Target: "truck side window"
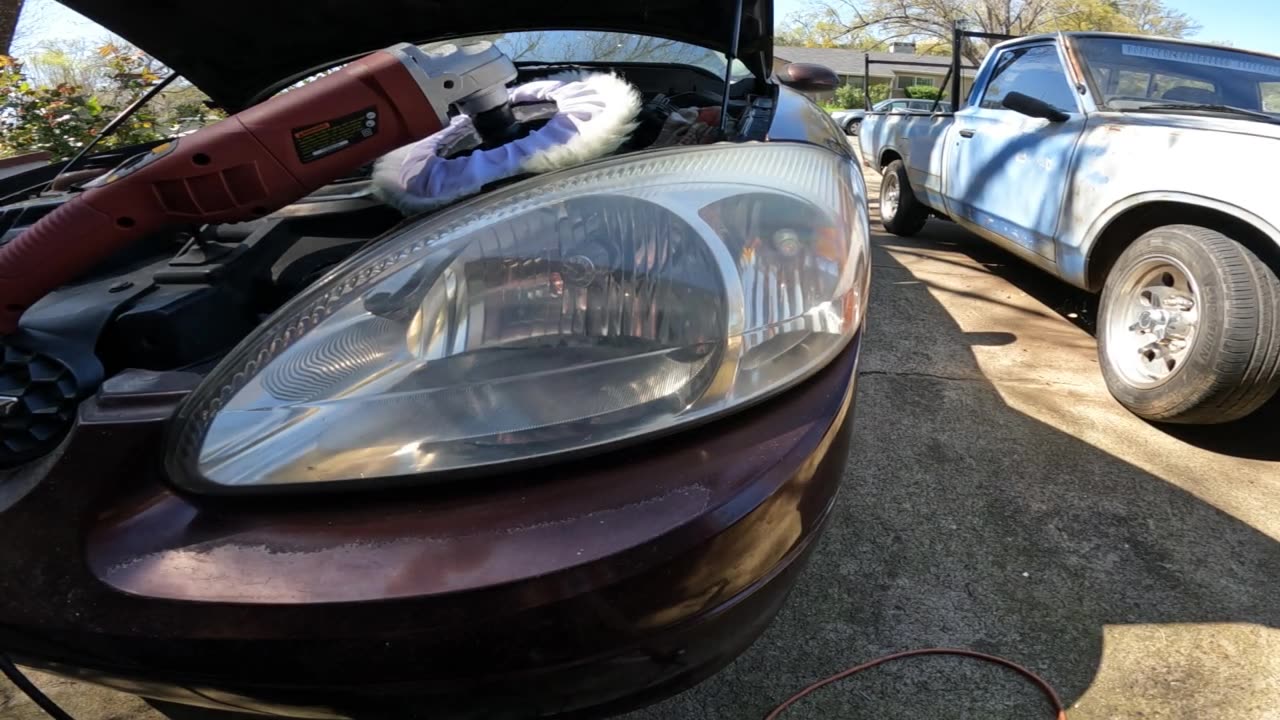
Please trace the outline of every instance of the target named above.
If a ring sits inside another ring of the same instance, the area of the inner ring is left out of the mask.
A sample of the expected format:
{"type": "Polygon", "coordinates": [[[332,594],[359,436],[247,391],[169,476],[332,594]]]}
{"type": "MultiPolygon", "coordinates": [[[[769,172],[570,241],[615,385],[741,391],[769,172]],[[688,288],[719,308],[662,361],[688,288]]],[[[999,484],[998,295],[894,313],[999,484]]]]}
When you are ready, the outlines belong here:
{"type": "Polygon", "coordinates": [[[1019,92],[1040,99],[1065,112],[1077,112],[1075,93],[1067,80],[1055,46],[1047,44],[1007,49],[998,57],[980,104],[982,108],[1003,109],[1002,101],[1009,92],[1019,92]]]}

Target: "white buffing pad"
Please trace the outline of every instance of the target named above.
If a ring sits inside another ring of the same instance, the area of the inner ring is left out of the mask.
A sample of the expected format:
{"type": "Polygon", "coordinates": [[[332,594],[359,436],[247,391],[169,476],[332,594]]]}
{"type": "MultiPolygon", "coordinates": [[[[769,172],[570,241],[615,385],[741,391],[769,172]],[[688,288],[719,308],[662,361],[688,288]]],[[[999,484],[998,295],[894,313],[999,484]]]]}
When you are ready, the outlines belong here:
{"type": "Polygon", "coordinates": [[[393,151],[377,161],[373,176],[374,191],[381,199],[407,215],[433,210],[478,192],[489,183],[523,173],[543,173],[579,164],[614,152],[633,132],[642,99],[634,87],[612,74],[571,72],[512,88],[509,92],[511,104],[554,102],[559,110],[543,127],[499,148],[475,151],[466,156],[449,159],[438,157],[437,152],[466,134],[473,132],[471,119],[464,115],[455,116],[448,127],[422,140],[393,151]]]}

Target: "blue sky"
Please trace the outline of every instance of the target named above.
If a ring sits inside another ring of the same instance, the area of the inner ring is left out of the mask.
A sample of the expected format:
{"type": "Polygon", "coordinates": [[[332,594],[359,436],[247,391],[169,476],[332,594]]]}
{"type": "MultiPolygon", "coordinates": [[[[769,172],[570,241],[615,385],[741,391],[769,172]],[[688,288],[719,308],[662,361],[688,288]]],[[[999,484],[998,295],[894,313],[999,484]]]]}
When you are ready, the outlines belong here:
{"type": "MultiPolygon", "coordinates": [[[[1280,54],[1280,35],[1270,21],[1275,0],[1165,0],[1167,4],[1188,14],[1204,27],[1196,39],[1208,41],[1227,41],[1239,48],[1258,50],[1280,54]]],[[[13,50],[20,55],[31,46],[40,44],[40,35],[54,33],[59,37],[83,38],[96,41],[104,35],[101,28],[50,0],[27,0],[28,9],[24,11],[24,24],[28,16],[39,21],[35,24],[41,33],[27,32],[24,37],[21,32],[24,28],[20,25],[20,42],[13,50]]],[[[775,16],[781,21],[791,14],[804,9],[812,0],[775,0],[775,16]]]]}

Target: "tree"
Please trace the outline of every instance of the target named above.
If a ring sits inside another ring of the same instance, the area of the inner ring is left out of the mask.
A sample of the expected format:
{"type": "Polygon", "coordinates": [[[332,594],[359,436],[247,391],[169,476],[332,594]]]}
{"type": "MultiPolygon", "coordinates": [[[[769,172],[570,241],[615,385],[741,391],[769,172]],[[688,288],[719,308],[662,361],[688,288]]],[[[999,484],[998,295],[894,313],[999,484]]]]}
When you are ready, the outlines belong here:
{"type": "Polygon", "coordinates": [[[874,45],[877,41],[860,32],[851,32],[841,18],[829,9],[823,9],[794,13],[788,17],[787,23],[775,36],[776,45],[784,46],[826,48],[871,49],[868,45],[874,45]]]}
{"type": "Polygon", "coordinates": [[[1063,7],[1055,16],[1053,23],[1055,30],[1072,31],[1107,30],[1112,31],[1132,31],[1120,10],[1118,2],[1077,2],[1069,7],[1063,7]]]}
{"type": "MultiPolygon", "coordinates": [[[[0,55],[0,156],[44,149],[58,158],[70,157],[88,142],[132,101],[161,80],[168,70],[147,55],[130,47],[109,44],[98,49],[92,56],[68,60],[72,66],[63,80],[35,81],[23,61],[0,55]]],[[[103,140],[101,147],[105,149],[158,140],[193,129],[222,116],[204,105],[205,96],[188,83],[177,81],[135,113],[109,137],[103,140]]]]}
{"type": "Polygon", "coordinates": [[[7,55],[14,38],[24,0],[0,0],[0,55],[7,55]]]}
{"type": "Polygon", "coordinates": [[[1127,18],[1132,27],[1132,32],[1161,36],[1180,38],[1196,34],[1202,27],[1186,14],[1168,7],[1160,0],[1118,0],[1116,4],[1122,15],[1127,18]]]}
{"type": "Polygon", "coordinates": [[[107,70],[105,57],[97,51],[103,44],[76,39],[53,39],[42,43],[38,48],[30,50],[23,58],[23,68],[28,81],[38,85],[56,85],[64,83],[89,87],[95,84],[107,70]]]}
{"type": "MultiPolygon", "coordinates": [[[[1186,14],[1168,7],[1162,0],[821,0],[815,10],[852,35],[870,35],[882,43],[898,40],[928,41],[950,47],[953,28],[958,25],[983,32],[1017,36],[1056,30],[1095,30],[1145,33],[1181,37],[1199,31],[1199,26],[1186,14]]],[[[981,61],[990,44],[984,42],[966,42],[961,49],[962,55],[975,64],[981,61]]]]}

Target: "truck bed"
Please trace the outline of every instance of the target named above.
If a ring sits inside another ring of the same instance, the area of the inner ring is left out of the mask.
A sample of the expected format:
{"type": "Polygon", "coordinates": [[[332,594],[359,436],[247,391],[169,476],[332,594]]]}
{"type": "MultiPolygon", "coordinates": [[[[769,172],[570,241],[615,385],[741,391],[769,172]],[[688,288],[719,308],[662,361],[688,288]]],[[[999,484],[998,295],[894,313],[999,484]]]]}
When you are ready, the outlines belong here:
{"type": "Polygon", "coordinates": [[[911,183],[919,199],[940,214],[950,214],[946,204],[943,182],[947,148],[944,140],[947,128],[954,122],[954,113],[868,113],[863,120],[859,135],[859,144],[864,160],[881,169],[892,159],[904,159],[911,183]]]}

